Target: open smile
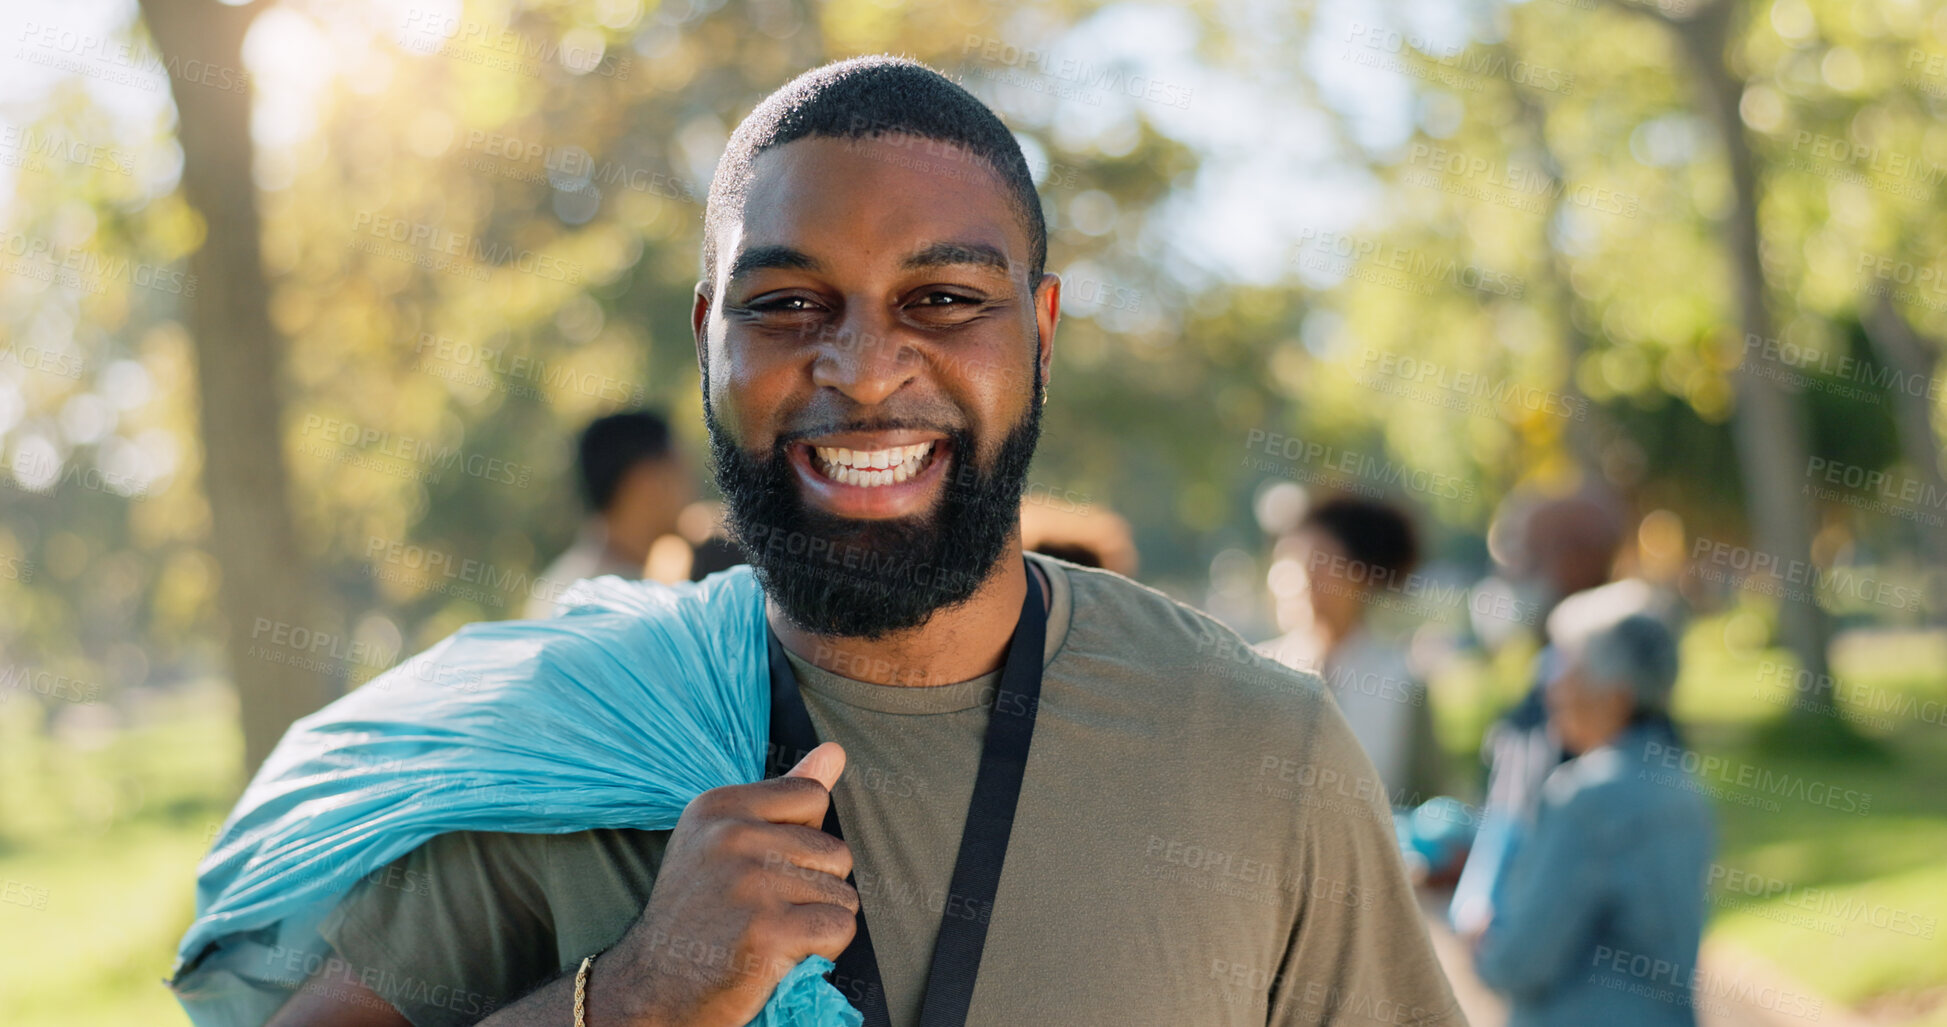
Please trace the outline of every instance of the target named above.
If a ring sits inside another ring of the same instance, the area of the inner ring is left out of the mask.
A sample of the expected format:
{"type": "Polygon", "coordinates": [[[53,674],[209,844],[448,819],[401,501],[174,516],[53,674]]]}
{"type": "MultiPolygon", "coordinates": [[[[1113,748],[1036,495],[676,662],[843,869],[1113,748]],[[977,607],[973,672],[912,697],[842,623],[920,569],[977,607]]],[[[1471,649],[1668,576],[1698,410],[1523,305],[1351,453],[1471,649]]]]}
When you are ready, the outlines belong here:
{"type": "Polygon", "coordinates": [[[823,475],[841,484],[870,488],[881,487],[907,481],[920,472],[930,459],[937,443],[928,442],[871,451],[825,446],[813,446],[813,467],[823,475]]]}
{"type": "Polygon", "coordinates": [[[812,501],[841,516],[868,519],[898,517],[918,513],[929,506],[951,455],[952,445],[945,437],[902,432],[841,434],[788,445],[789,458],[812,501]]]}

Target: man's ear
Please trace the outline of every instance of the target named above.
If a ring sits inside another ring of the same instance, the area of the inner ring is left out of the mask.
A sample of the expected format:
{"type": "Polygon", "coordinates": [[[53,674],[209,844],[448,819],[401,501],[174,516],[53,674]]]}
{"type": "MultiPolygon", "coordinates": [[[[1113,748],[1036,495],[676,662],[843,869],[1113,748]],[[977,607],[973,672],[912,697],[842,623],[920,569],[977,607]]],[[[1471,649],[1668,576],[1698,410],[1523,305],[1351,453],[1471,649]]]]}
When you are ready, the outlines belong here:
{"type": "Polygon", "coordinates": [[[706,280],[700,280],[697,284],[694,296],[692,316],[692,327],[699,372],[704,378],[707,389],[707,324],[712,301],[709,284],[706,280]]]}
{"type": "Polygon", "coordinates": [[[1060,313],[1060,297],[1061,281],[1055,273],[1044,273],[1034,292],[1034,304],[1039,348],[1038,359],[1044,389],[1050,380],[1052,367],[1052,350],[1056,328],[1060,313]]]}

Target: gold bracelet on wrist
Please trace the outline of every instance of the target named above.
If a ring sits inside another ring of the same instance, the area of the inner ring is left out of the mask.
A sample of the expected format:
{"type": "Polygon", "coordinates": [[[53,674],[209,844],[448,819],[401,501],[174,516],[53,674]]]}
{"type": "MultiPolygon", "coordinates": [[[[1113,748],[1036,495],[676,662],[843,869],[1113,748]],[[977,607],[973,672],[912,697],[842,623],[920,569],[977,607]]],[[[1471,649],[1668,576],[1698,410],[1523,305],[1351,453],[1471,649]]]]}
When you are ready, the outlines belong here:
{"type": "Polygon", "coordinates": [[[586,1027],[585,1016],[585,1001],[587,980],[596,955],[592,954],[583,959],[576,975],[574,995],[574,1027],[586,1027]]]}

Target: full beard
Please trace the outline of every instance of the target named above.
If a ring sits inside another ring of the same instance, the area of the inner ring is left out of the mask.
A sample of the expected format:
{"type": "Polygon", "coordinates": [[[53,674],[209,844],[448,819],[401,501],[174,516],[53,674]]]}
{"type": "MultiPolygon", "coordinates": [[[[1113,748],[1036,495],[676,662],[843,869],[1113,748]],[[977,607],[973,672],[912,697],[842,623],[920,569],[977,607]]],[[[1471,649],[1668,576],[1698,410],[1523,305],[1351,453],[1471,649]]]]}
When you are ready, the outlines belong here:
{"type": "MultiPolygon", "coordinates": [[[[754,456],[737,446],[706,404],[715,480],[727,503],[729,528],[768,598],[797,627],[821,636],[872,639],[923,625],[934,613],[966,602],[994,573],[1019,524],[1019,508],[1040,430],[1042,380],[1037,366],[1030,409],[1008,433],[987,467],[977,463],[975,439],[965,428],[943,431],[950,443],[940,497],[931,512],[897,519],[861,520],[834,515],[805,504],[782,439],[767,456],[754,456]]],[[[863,430],[881,426],[861,424],[845,430],[863,430]]]]}

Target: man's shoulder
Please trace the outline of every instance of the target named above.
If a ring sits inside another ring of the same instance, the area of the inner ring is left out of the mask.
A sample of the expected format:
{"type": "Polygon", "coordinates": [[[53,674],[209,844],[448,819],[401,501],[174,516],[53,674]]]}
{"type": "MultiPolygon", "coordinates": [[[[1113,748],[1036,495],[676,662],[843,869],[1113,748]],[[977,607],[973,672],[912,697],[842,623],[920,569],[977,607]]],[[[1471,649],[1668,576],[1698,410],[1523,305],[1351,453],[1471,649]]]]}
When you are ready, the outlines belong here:
{"type": "Polygon", "coordinates": [[[552,597],[560,612],[548,617],[473,622],[386,673],[352,695],[368,691],[378,695],[420,681],[467,693],[489,693],[496,696],[550,689],[566,678],[584,687],[694,686],[710,676],[735,678],[763,651],[764,611],[762,594],[748,568],[739,566],[697,582],[670,584],[608,576],[579,580],[552,597]]]}
{"type": "Polygon", "coordinates": [[[1070,585],[1073,609],[1067,635],[1055,659],[1070,659],[1080,672],[1106,674],[1124,688],[1150,687],[1161,690],[1173,702],[1189,704],[1189,708],[1229,707],[1240,716],[1266,716],[1310,720],[1328,701],[1321,681],[1315,674],[1291,668],[1259,652],[1235,630],[1214,617],[1160,591],[1110,571],[1063,563],[1070,585]]]}

